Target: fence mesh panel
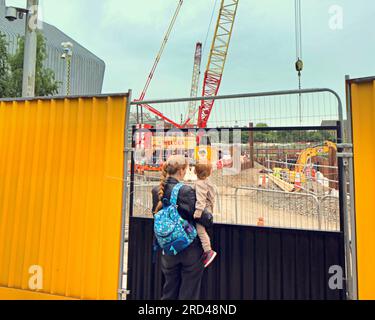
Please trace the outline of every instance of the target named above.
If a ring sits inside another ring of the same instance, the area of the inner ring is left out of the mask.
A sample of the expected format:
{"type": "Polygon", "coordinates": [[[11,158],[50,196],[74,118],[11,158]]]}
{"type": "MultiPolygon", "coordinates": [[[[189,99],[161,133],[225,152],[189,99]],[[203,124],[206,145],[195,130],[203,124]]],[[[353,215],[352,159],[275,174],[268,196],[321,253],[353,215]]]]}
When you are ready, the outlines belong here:
{"type": "MultiPolygon", "coordinates": [[[[336,152],[337,132],[333,127],[289,128],[274,130],[263,125],[253,128],[242,128],[207,131],[212,145],[200,147],[209,149],[214,170],[210,178],[216,189],[216,203],[214,214],[216,223],[248,225],[284,228],[335,231],[340,229],[339,175],[336,152]]],[[[194,164],[197,160],[197,145],[193,130],[173,131],[164,130],[162,131],[141,129],[134,134],[134,197],[133,216],[152,217],[152,201],[151,190],[159,184],[160,169],[164,161],[172,154],[183,154],[189,158],[190,167],[185,178],[185,183],[193,185],[197,178],[194,172],[194,164]]]]}
{"type": "MultiPolygon", "coordinates": [[[[279,127],[320,126],[323,121],[337,121],[339,117],[337,101],[336,97],[329,92],[319,92],[315,93],[307,93],[300,96],[295,94],[285,95],[278,95],[254,97],[242,97],[226,99],[216,99],[212,110],[208,124],[209,128],[224,127],[247,127],[251,121],[255,125],[259,123],[265,123],[270,127],[279,127]]],[[[151,107],[157,110],[174,122],[178,124],[183,124],[187,118],[187,113],[189,101],[161,102],[149,104],[151,107]]],[[[161,117],[150,111],[139,102],[133,104],[132,114],[131,115],[133,123],[150,123],[154,124],[158,121],[164,121],[161,117]]],[[[196,108],[197,111],[191,123],[193,125],[197,123],[200,101],[196,101],[196,108]]]]}

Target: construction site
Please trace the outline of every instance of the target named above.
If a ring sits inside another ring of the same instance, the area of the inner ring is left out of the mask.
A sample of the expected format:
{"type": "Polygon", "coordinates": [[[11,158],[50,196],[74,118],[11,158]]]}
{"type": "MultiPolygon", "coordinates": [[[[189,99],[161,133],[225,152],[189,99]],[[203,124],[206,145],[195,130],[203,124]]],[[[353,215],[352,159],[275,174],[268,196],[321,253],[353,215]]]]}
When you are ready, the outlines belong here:
{"type": "MultiPolygon", "coordinates": [[[[262,103],[263,111],[258,113],[250,106],[252,102],[240,96],[235,99],[214,100],[219,93],[237,12],[239,1],[222,1],[207,66],[203,76],[203,87],[202,96],[210,99],[199,101],[193,99],[198,97],[201,71],[202,53],[202,43],[198,42],[195,48],[190,101],[180,102],[159,102],[153,106],[143,102],[179,14],[184,1],[180,1],[171,22],[140,97],[136,101],[137,112],[136,121],[139,133],[133,132],[136,157],[135,164],[135,174],[142,176],[135,181],[135,192],[136,214],[152,217],[151,207],[151,189],[159,179],[161,169],[168,156],[175,154],[184,154],[194,161],[199,161],[201,149],[214,165],[215,171],[211,180],[217,186],[218,206],[215,216],[217,222],[289,228],[314,229],[333,231],[339,231],[339,193],[337,151],[335,131],[311,130],[288,132],[267,130],[268,124],[283,120],[277,112],[283,113],[282,108],[287,104],[294,107],[297,117],[288,119],[294,126],[302,126],[304,116],[308,118],[310,114],[302,114],[302,105],[316,106],[317,102],[325,104],[325,109],[319,114],[314,110],[317,119],[334,122],[337,111],[327,95],[310,95],[307,99],[301,95],[287,101],[284,97],[276,99],[264,99],[262,103]],[[237,133],[241,144],[220,144],[219,133],[216,133],[216,144],[211,142],[215,135],[207,134],[206,144],[200,140],[205,136],[199,136],[199,130],[222,127],[238,127],[237,133]],[[157,127],[180,129],[182,131],[156,136],[157,127]],[[232,108],[232,119],[225,119],[218,113],[232,108]],[[157,118],[157,124],[144,123],[144,119],[149,119],[153,116],[157,118]],[[244,126],[239,124],[239,120],[244,118],[248,121],[244,126]],[[189,128],[197,128],[198,139],[195,132],[189,132],[189,128]],[[322,141],[324,136],[329,138],[333,141],[322,141]],[[247,115],[248,111],[253,112],[256,116],[247,115]],[[262,127],[264,131],[252,131],[262,127]],[[233,163],[236,156],[238,164],[233,163]]],[[[301,18],[300,2],[296,1],[296,45],[298,53],[296,67],[300,84],[303,65],[300,55],[302,51],[301,18]]],[[[197,179],[194,175],[192,166],[191,171],[184,180],[193,182],[197,179]]]]}
{"type": "MultiPolygon", "coordinates": [[[[217,207],[215,213],[215,221],[222,223],[252,225],[290,228],[313,229],[332,231],[339,231],[339,207],[338,168],[337,164],[330,162],[328,158],[335,159],[336,146],[334,144],[327,146],[319,146],[303,150],[293,149],[294,156],[289,156],[289,162],[281,162],[291,150],[277,149],[278,154],[271,154],[276,149],[254,149],[258,156],[251,160],[247,155],[253,154],[254,146],[244,146],[245,150],[240,157],[239,171],[229,172],[233,167],[232,156],[228,158],[226,165],[214,171],[211,180],[217,189],[217,207]],[[317,170],[312,167],[314,163],[321,163],[317,170]],[[292,158],[301,153],[297,160],[292,158]],[[290,166],[295,170],[289,170],[290,166]]],[[[138,173],[135,179],[135,211],[137,215],[144,215],[152,217],[152,208],[151,189],[156,186],[160,175],[159,171],[160,165],[147,165],[137,164],[136,168],[138,173]]],[[[185,179],[193,184],[197,179],[192,166],[185,179]]]]}
{"type": "MultiPolygon", "coordinates": [[[[67,94],[62,96],[9,98],[0,99],[0,299],[51,299],[160,300],[165,280],[162,270],[163,253],[154,251],[154,207],[152,189],[160,187],[162,168],[173,155],[183,155],[189,165],[182,184],[194,187],[197,181],[195,165],[207,161],[213,168],[209,180],[215,188],[214,226],[208,231],[214,248],[219,252],[217,259],[202,277],[202,300],[344,300],[375,299],[375,278],[372,274],[375,240],[371,227],[375,227],[375,219],[368,214],[374,209],[372,175],[368,171],[369,161],[375,160],[372,142],[374,137],[374,100],[375,77],[341,79],[344,95],[326,86],[311,88],[304,85],[306,67],[304,57],[305,49],[303,0],[293,0],[293,49],[294,89],[222,93],[228,66],[240,61],[231,56],[232,40],[239,26],[237,20],[243,0],[213,0],[206,39],[197,39],[190,58],[192,69],[191,82],[185,91],[191,94],[186,98],[176,98],[173,94],[157,99],[149,98],[150,87],[157,86],[155,77],[169,52],[180,52],[175,40],[184,33],[180,29],[189,1],[175,0],[169,2],[172,15],[168,18],[159,48],[147,48],[147,56],[156,57],[140,94],[130,89],[127,93],[93,95],[67,94]],[[31,288],[29,282],[30,266],[43,269],[44,285],[31,288]],[[341,285],[332,288],[330,280],[333,265],[342,271],[341,285]]],[[[72,49],[67,47],[64,52],[70,74],[72,49]]],[[[7,20],[13,11],[7,7],[7,20]]]]}

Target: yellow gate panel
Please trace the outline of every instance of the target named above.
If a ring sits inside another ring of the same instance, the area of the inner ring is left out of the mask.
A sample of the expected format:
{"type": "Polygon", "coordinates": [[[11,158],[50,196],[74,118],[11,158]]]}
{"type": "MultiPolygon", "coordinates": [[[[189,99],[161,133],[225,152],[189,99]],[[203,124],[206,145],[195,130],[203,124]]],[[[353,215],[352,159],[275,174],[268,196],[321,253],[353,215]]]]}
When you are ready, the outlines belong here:
{"type": "Polygon", "coordinates": [[[375,78],[371,79],[350,80],[349,83],[351,89],[351,93],[354,154],[355,193],[356,209],[357,256],[358,278],[358,287],[359,299],[365,300],[370,299],[375,299],[375,196],[375,132],[375,78]]]}
{"type": "Polygon", "coordinates": [[[117,299],[120,250],[125,120],[127,97],[122,95],[110,97],[80,98],[0,102],[0,300],[6,288],[34,291],[29,289],[31,278],[39,293],[56,296],[83,299],[117,299]],[[42,281],[32,277],[41,273],[42,281]]]}

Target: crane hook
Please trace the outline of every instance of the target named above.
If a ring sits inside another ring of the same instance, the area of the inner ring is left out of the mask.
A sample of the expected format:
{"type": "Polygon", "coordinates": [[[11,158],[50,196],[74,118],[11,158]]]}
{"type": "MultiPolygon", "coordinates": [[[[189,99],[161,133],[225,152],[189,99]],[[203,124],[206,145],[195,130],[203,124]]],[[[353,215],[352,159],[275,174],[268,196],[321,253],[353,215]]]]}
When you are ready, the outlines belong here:
{"type": "Polygon", "coordinates": [[[298,58],[298,60],[296,62],[295,66],[299,76],[301,76],[301,71],[303,70],[304,64],[302,60],[298,58]]]}

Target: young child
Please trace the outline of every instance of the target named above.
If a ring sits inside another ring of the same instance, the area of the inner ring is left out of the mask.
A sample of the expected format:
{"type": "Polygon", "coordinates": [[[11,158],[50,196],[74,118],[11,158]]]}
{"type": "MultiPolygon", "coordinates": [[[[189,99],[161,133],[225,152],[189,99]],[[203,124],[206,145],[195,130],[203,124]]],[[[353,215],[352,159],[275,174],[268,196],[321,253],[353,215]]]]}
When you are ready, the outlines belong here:
{"type": "MultiPolygon", "coordinates": [[[[214,186],[208,179],[212,173],[212,165],[208,163],[202,163],[197,163],[195,167],[195,173],[198,179],[195,184],[196,196],[197,200],[196,205],[196,210],[194,216],[197,219],[201,218],[203,212],[206,208],[209,212],[213,213],[216,195],[214,186]]],[[[205,269],[209,266],[217,256],[216,252],[212,250],[210,238],[204,226],[198,223],[197,224],[197,230],[198,236],[202,244],[204,252],[204,257],[203,255],[205,269]]]]}

